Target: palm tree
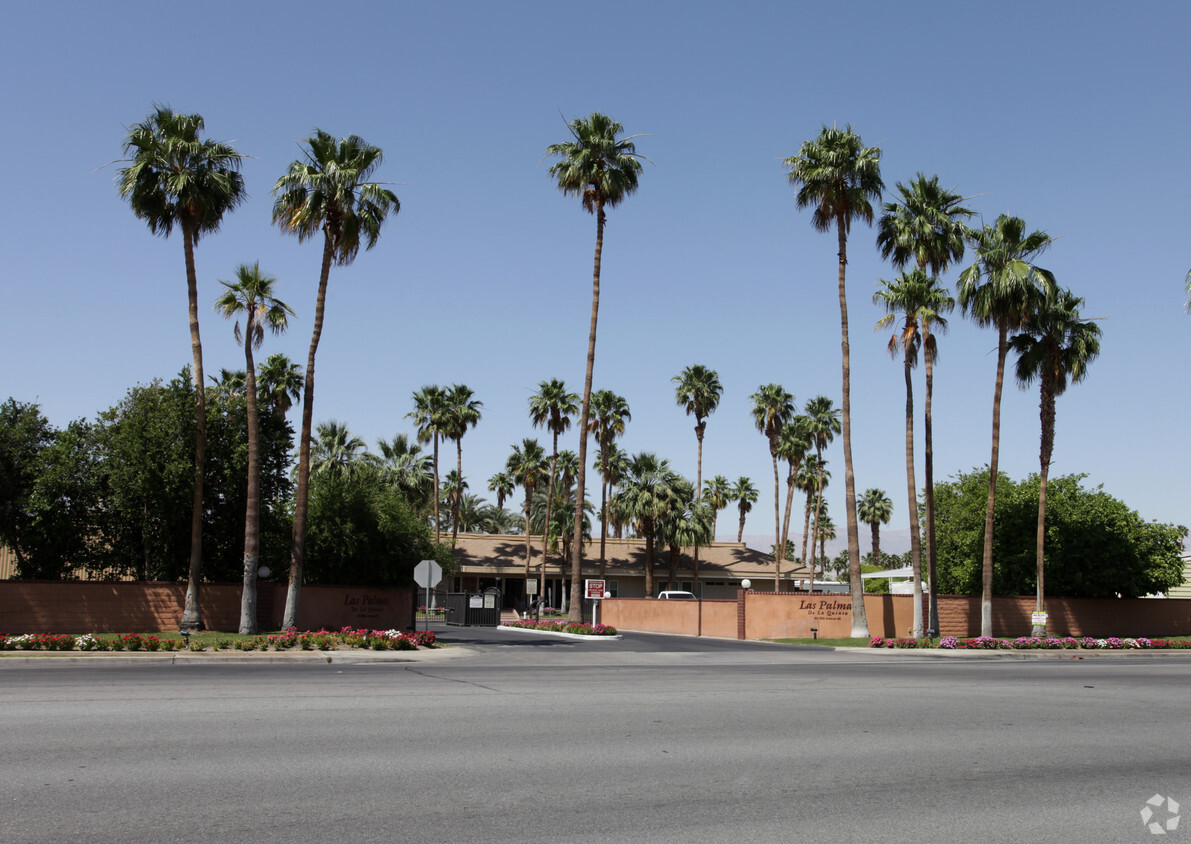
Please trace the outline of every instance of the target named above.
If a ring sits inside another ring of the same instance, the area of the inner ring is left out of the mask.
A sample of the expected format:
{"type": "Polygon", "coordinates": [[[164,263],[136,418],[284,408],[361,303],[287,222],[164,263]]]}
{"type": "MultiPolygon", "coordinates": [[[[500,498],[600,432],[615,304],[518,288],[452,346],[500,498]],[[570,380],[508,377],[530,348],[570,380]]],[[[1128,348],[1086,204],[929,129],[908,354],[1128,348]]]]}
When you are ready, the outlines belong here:
{"type": "Polygon", "coordinates": [[[377,459],[367,451],[367,446],[363,439],[351,433],[345,424],[333,419],[318,424],[311,446],[310,474],[315,477],[350,477],[358,473],[363,467],[377,464],[377,459]]]}
{"type": "MultiPolygon", "coordinates": [[[[909,185],[896,184],[899,201],[885,203],[879,224],[877,242],[883,258],[890,259],[895,268],[901,270],[912,260],[920,271],[929,271],[932,276],[941,275],[951,264],[962,260],[968,231],[965,221],[975,213],[960,204],[964,199],[939,185],[937,175],[927,179],[920,172],[909,185]]],[[[931,331],[932,323],[937,323],[940,331],[945,331],[947,324],[942,315],[951,311],[955,301],[940,288],[934,288],[939,292],[931,294],[935,304],[920,314],[920,319],[925,368],[924,425],[924,485],[928,579],[931,584],[936,583],[937,554],[934,517],[932,401],[933,397],[933,365],[937,355],[936,343],[931,331]]],[[[934,632],[939,630],[937,590],[932,587],[929,594],[929,628],[934,632]]]]}
{"type": "MultiPolygon", "coordinates": [[[[1040,382],[1040,409],[1041,431],[1040,462],[1040,485],[1036,548],[1037,583],[1036,588],[1036,612],[1044,612],[1044,558],[1046,502],[1048,475],[1053,450],[1055,427],[1055,399],[1065,392],[1068,382],[1078,383],[1086,377],[1087,367],[1100,353],[1100,328],[1091,321],[1081,321],[1079,309],[1085,301],[1066,290],[1057,292],[1053,302],[1045,303],[1025,320],[1022,333],[1011,338],[1010,346],[1017,353],[1016,376],[1020,385],[1026,387],[1036,380],[1040,382]]],[[[1045,636],[1045,624],[1034,626],[1032,636],[1045,636]]]]}
{"type": "Polygon", "coordinates": [[[218,376],[208,376],[212,386],[207,388],[216,398],[224,401],[243,395],[245,391],[247,380],[247,373],[243,370],[231,370],[222,367],[218,376]]]}
{"type": "Polygon", "coordinates": [[[637,535],[646,539],[645,593],[648,598],[654,596],[654,575],[655,541],[660,523],[672,509],[676,486],[682,478],[670,469],[668,461],[651,453],[641,452],[630,459],[628,475],[613,500],[612,507],[623,521],[633,524],[637,535]]]}
{"type": "Polygon", "coordinates": [[[450,469],[442,480],[442,486],[439,492],[440,501],[448,510],[450,523],[455,534],[457,537],[455,506],[469,487],[467,480],[459,474],[456,469],[450,469]]]}
{"type": "Polygon", "coordinates": [[[838,291],[841,319],[842,379],[842,428],[845,465],[845,500],[852,601],[852,637],[867,637],[868,627],[863,604],[851,439],[850,369],[848,322],[845,285],[847,258],[847,238],[853,219],[859,219],[871,226],[874,216],[871,201],[878,200],[884,187],[879,170],[880,149],[865,146],[848,125],[844,130],[824,126],[816,140],[804,142],[797,156],[786,159],[790,183],[798,188],[796,200],[799,209],[813,206],[812,225],[816,230],[826,232],[834,225],[838,242],[838,291]]]}
{"type": "MultiPolygon", "coordinates": [[[[775,545],[780,541],[781,532],[779,508],[780,501],[778,463],[780,437],[783,427],[795,413],[794,396],[784,390],[781,385],[771,383],[760,387],[750,398],[753,404],[752,413],[755,427],[767,438],[773,465],[774,489],[775,545]]],[[[775,592],[779,591],[778,586],[780,577],[781,561],[779,556],[775,555],[775,592]]]]}
{"type": "Polygon", "coordinates": [[[759,491],[748,477],[742,476],[737,481],[732,490],[731,499],[737,502],[739,514],[738,543],[742,542],[744,528],[747,514],[751,511],[753,505],[758,499],[759,491]]]}
{"type": "Polygon", "coordinates": [[[259,565],[260,537],[260,480],[261,466],[259,426],[258,392],[253,351],[262,344],[266,328],[274,334],[283,333],[293,312],[290,307],[273,296],[274,277],[261,273],[258,262],[252,266],[242,265],[237,268],[235,282],[221,281],[226,291],[215,303],[216,310],[229,319],[244,314],[245,326],[242,333],[238,319],[234,326],[234,336],[244,347],[247,409],[248,469],[241,611],[239,633],[243,635],[257,634],[256,576],[259,565]]]}
{"type": "Polygon", "coordinates": [[[304,160],[295,160],[274,185],[273,223],[302,242],[323,234],[323,251],[313,327],[306,366],[297,483],[295,497],[289,586],[282,627],[295,626],[303,572],[308,501],[314,390],[315,358],[323,326],[327,287],[331,265],[348,266],[354,261],[362,244],[367,251],[374,247],[387,216],[400,212],[398,197],[382,184],[368,181],[382,162],[382,150],[353,135],[339,140],[318,128],[305,142],[304,160]]]}
{"type": "MultiPolygon", "coordinates": [[[[457,475],[462,478],[462,439],[468,429],[477,425],[481,417],[482,402],[473,398],[473,391],[464,384],[455,384],[447,392],[445,396],[446,425],[444,431],[447,438],[455,441],[457,448],[457,475]]],[[[452,546],[457,539],[459,518],[460,493],[457,489],[452,499],[452,546]]]]}
{"type": "Polygon", "coordinates": [[[681,373],[671,379],[677,385],[675,390],[677,404],[685,409],[686,415],[696,417],[695,430],[698,446],[696,489],[696,501],[701,496],[702,486],[702,450],[707,416],[716,411],[723,389],[718,377],[718,373],[699,363],[685,367],[681,373]]]}
{"type": "MultiPolygon", "coordinates": [[[[798,474],[796,484],[799,489],[805,491],[806,495],[804,522],[802,565],[806,566],[808,562],[807,554],[809,547],[811,572],[813,576],[813,542],[810,531],[812,508],[816,500],[821,504],[823,491],[829,483],[830,473],[825,469],[828,461],[819,459],[816,455],[807,454],[798,474]]],[[[816,511],[820,508],[816,506],[816,511]]]]}
{"type": "Polygon", "coordinates": [[[778,456],[787,461],[788,465],[786,502],[783,519],[779,545],[775,555],[782,560],[788,560],[788,544],[793,495],[797,484],[797,477],[803,462],[812,445],[810,420],[808,416],[800,415],[794,417],[792,421],[783,426],[779,439],[778,456]]]}
{"type": "Polygon", "coordinates": [[[472,494],[462,496],[458,508],[457,527],[465,532],[477,532],[482,531],[489,518],[489,512],[493,509],[482,497],[472,494]]]}
{"type": "MultiPolygon", "coordinates": [[[[836,530],[832,519],[828,513],[825,502],[822,511],[816,515],[816,535],[820,548],[820,570],[825,570],[826,561],[825,542],[836,538],[836,530]]],[[[813,570],[812,572],[812,584],[813,582],[813,570]]]]}
{"type": "Polygon", "coordinates": [[[1000,407],[1009,331],[1020,328],[1039,298],[1053,299],[1055,288],[1054,276],[1048,271],[1037,267],[1030,261],[1051,244],[1052,239],[1040,229],[1026,235],[1026,224],[1019,218],[1001,214],[992,226],[987,225],[971,235],[976,261],[961,273],[958,283],[958,299],[965,314],[970,314],[980,326],[996,326],[998,333],[998,348],[992,424],[992,448],[989,469],[989,491],[986,511],[983,558],[981,630],[983,636],[991,636],[992,626],[991,610],[993,561],[994,506],[999,453],[1000,407]]]}
{"type": "Polygon", "coordinates": [[[887,314],[876,323],[878,329],[890,326],[900,311],[903,323],[891,335],[887,348],[892,356],[902,349],[906,399],[905,442],[907,493],[911,546],[914,603],[912,635],[917,639],[923,637],[922,610],[921,548],[917,508],[918,500],[915,475],[912,370],[916,364],[923,337],[920,327],[927,313],[938,319],[936,309],[941,301],[949,298],[921,268],[908,272],[904,272],[893,282],[881,280],[882,288],[874,294],[873,302],[884,307],[887,314]]]}
{"type": "MultiPolygon", "coordinates": [[[[608,496],[610,502],[615,489],[627,477],[630,459],[629,455],[613,442],[608,448],[607,455],[607,474],[608,496]]],[[[624,521],[618,520],[615,513],[609,510],[608,518],[610,527],[614,530],[614,538],[619,539],[623,538],[624,521]]]]}
{"type": "Polygon", "coordinates": [[[715,540],[718,521],[718,512],[726,508],[727,504],[731,501],[732,488],[730,480],[722,475],[717,475],[703,483],[703,494],[712,510],[713,515],[712,528],[712,541],[715,540]]]}
{"type": "Polygon", "coordinates": [[[430,501],[434,481],[432,457],[423,453],[419,444],[411,441],[406,434],[398,433],[390,440],[379,439],[377,443],[382,463],[382,470],[388,481],[400,490],[418,513],[424,514],[425,505],[430,501]]]}
{"type": "MultiPolygon", "coordinates": [[[[857,502],[858,519],[870,525],[872,533],[872,557],[874,565],[880,567],[880,557],[879,530],[881,524],[888,524],[892,515],[893,505],[891,500],[884,491],[876,488],[870,488],[864,492],[857,502]]],[[[920,609],[915,614],[920,622],[921,601],[920,596],[916,600],[920,609]]],[[[917,637],[922,633],[916,633],[917,637]]]]}
{"type": "Polygon", "coordinates": [[[496,506],[498,510],[503,510],[504,501],[511,496],[518,482],[511,473],[507,471],[501,471],[490,477],[488,483],[488,490],[496,495],[497,501],[496,506]]]}
{"type": "Polygon", "coordinates": [[[626,423],[631,420],[631,413],[626,400],[609,389],[594,391],[591,396],[588,429],[595,437],[599,452],[598,465],[601,477],[601,493],[600,516],[601,525],[600,546],[600,579],[604,578],[606,563],[605,547],[607,534],[608,511],[607,503],[611,481],[611,467],[609,462],[615,439],[624,433],[626,423]]]}
{"type": "MultiPolygon", "coordinates": [[[[545,427],[553,434],[553,444],[549,472],[544,523],[550,525],[550,512],[554,499],[554,488],[559,450],[558,446],[559,436],[570,428],[571,418],[578,410],[577,405],[579,398],[576,394],[567,392],[564,382],[559,379],[539,382],[539,391],[529,399],[529,411],[533,427],[545,427]]],[[[543,531],[543,567],[545,564],[547,534],[543,531]]]]}
{"type": "MultiPolygon", "coordinates": [[[[821,474],[825,470],[826,462],[822,455],[823,451],[841,431],[840,410],[834,407],[832,400],[826,396],[817,396],[808,402],[805,409],[808,420],[808,428],[815,447],[816,466],[821,474]]],[[[815,481],[816,502],[814,511],[816,520],[813,536],[818,536],[817,518],[823,510],[822,501],[823,491],[827,485],[821,476],[815,481]]],[[[814,539],[811,543],[813,552],[814,539]]]]}
{"type": "Polygon", "coordinates": [[[697,548],[711,542],[713,512],[711,507],[696,498],[694,486],[686,478],[679,476],[673,485],[668,510],[658,526],[659,534],[667,543],[669,552],[669,578],[670,588],[677,588],[677,566],[683,547],[692,547],[692,577],[695,583],[695,594],[700,594],[697,548]]]}
{"type": "Polygon", "coordinates": [[[270,406],[274,414],[283,418],[291,407],[294,401],[300,398],[303,382],[303,376],[299,366],[282,353],[272,353],[258,367],[257,381],[259,394],[259,401],[270,406]]]}
{"type": "MultiPolygon", "coordinates": [[[[641,165],[631,136],[622,138],[623,126],[596,111],[585,120],[575,119],[568,126],[573,140],[549,146],[545,154],[561,158],[548,170],[565,196],[579,196],[583,209],[596,217],[596,240],[593,271],[592,304],[585,378],[579,421],[580,440],[576,498],[581,501],[585,494],[585,474],[587,458],[587,432],[589,421],[598,316],[602,247],[607,208],[612,208],[636,191],[641,165]]],[[[580,599],[582,536],[582,508],[577,508],[575,516],[572,569],[572,591],[569,620],[582,622],[582,605],[580,599]]]]}
{"type": "Polygon", "coordinates": [[[530,514],[534,491],[545,476],[548,469],[544,451],[536,439],[525,438],[520,446],[513,445],[513,452],[507,460],[506,471],[517,479],[517,484],[522,487],[525,493],[524,510],[526,545],[525,577],[528,582],[531,567],[532,555],[530,520],[530,514]]]}
{"type": "Polygon", "coordinates": [[[122,147],[129,166],[118,171],[117,184],[121,196],[127,199],[134,214],[146,222],[152,234],[168,237],[176,224],[182,232],[184,252],[195,393],[195,462],[188,583],[181,626],[185,630],[197,629],[201,623],[200,598],[202,551],[203,493],[206,444],[206,417],[203,360],[199,326],[197,280],[193,249],[202,236],[218,231],[224,215],[235,209],[247,196],[239,170],[243,158],[231,145],[199,138],[205,124],[201,115],[174,113],[169,107],[157,104],[145,121],[132,125],[122,147]]]}
{"type": "MultiPolygon", "coordinates": [[[[432,442],[433,489],[437,491],[440,485],[439,474],[439,443],[445,436],[449,426],[447,415],[447,391],[436,385],[429,385],[413,393],[414,410],[405,416],[415,423],[419,442],[424,443],[432,442]]],[[[433,518],[435,529],[435,542],[441,541],[441,527],[439,515],[439,499],[436,492],[433,502],[433,518]]]]}

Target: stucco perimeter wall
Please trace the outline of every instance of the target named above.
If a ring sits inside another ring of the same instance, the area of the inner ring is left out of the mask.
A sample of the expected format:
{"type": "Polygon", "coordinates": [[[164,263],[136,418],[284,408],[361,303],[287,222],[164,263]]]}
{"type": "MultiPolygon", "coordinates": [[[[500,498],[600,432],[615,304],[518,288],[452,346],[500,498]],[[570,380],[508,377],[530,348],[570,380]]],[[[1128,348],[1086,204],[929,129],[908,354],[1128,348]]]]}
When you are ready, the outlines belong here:
{"type": "Polygon", "coordinates": [[[694,636],[700,635],[719,638],[737,638],[737,601],[729,599],[679,600],[660,600],[644,598],[616,598],[602,600],[600,610],[601,622],[623,630],[680,634],[694,636]]]}
{"type": "MultiPolygon", "coordinates": [[[[186,584],[164,583],[132,583],[0,581],[0,633],[170,632],[178,630],[185,599],[186,584]]],[[[411,590],[316,586],[307,586],[302,589],[297,626],[301,629],[337,629],[344,626],[403,629],[413,624],[414,600],[411,590]]],[[[234,631],[239,627],[241,591],[240,584],[202,584],[199,602],[204,626],[209,630],[234,631]]],[[[265,629],[280,629],[285,601],[285,584],[261,583],[258,587],[260,625],[265,629]]]]}
{"type": "MultiPolygon", "coordinates": [[[[1048,615],[1047,635],[1056,637],[1073,636],[1159,637],[1191,634],[1191,599],[1129,599],[1047,598],[1045,604],[1048,615]]],[[[960,637],[980,635],[981,611],[979,596],[939,596],[939,617],[941,634],[960,637]]],[[[1031,596],[997,596],[992,599],[992,631],[994,636],[1003,637],[1029,636],[1031,631],[1031,614],[1035,608],[1035,598],[1031,596]]]]}

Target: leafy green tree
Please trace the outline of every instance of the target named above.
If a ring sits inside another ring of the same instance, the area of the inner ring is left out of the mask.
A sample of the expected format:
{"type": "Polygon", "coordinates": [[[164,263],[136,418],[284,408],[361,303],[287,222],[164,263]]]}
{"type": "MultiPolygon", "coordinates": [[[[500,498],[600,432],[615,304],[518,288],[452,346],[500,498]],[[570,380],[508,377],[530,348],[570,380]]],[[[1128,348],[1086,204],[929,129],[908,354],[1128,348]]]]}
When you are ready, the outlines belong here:
{"type": "MultiPolygon", "coordinates": [[[[593,271],[592,304],[584,388],[579,419],[580,442],[578,456],[577,499],[582,500],[585,494],[585,474],[587,459],[587,441],[597,329],[603,240],[607,208],[613,208],[636,191],[641,165],[632,139],[637,136],[621,137],[624,127],[602,113],[594,112],[585,119],[574,119],[568,126],[573,140],[549,146],[545,154],[560,158],[548,170],[565,196],[579,196],[583,209],[596,217],[596,240],[593,271]]],[[[582,508],[577,508],[575,515],[572,568],[572,590],[569,619],[575,622],[582,622],[581,582],[582,508]]]]}
{"type": "Polygon", "coordinates": [[[600,546],[600,579],[604,578],[606,566],[606,541],[609,515],[607,503],[613,476],[612,455],[616,438],[623,435],[627,421],[631,421],[631,411],[626,400],[612,391],[604,389],[593,392],[591,397],[588,429],[595,437],[599,451],[598,466],[601,478],[601,493],[600,516],[601,525],[600,546]]]}
{"type": "Polygon", "coordinates": [[[413,568],[423,559],[434,559],[448,573],[454,564],[448,547],[434,542],[429,527],[418,517],[400,492],[375,472],[354,475],[327,473],[312,476],[306,574],[310,583],[382,587],[411,585],[413,568]]]}
{"type": "Polygon", "coordinates": [[[207,376],[212,383],[207,389],[209,397],[213,393],[216,398],[227,400],[243,395],[246,388],[247,374],[245,370],[229,370],[225,368],[221,368],[218,376],[207,376]]]}
{"type": "MultiPolygon", "coordinates": [[[[859,547],[851,437],[849,330],[845,287],[847,259],[847,238],[852,222],[857,219],[871,225],[874,217],[872,201],[879,200],[884,187],[879,168],[880,150],[875,147],[864,147],[860,137],[847,126],[843,130],[824,126],[816,140],[804,142],[797,155],[785,160],[790,183],[797,188],[796,201],[799,208],[813,207],[812,225],[817,231],[828,232],[834,225],[838,243],[838,291],[841,319],[842,379],[842,434],[845,463],[845,492],[848,547],[855,581],[859,581],[859,547]]],[[[859,585],[853,584],[852,637],[863,637],[869,634],[859,585]]]]}
{"type": "MultiPolygon", "coordinates": [[[[1049,479],[1046,518],[1046,591],[1053,596],[1109,598],[1133,598],[1165,592],[1183,582],[1181,554],[1186,527],[1148,521],[1099,487],[1090,490],[1082,486],[1083,475],[1067,475],[1049,479]]],[[[985,500],[988,486],[987,468],[959,474],[936,489],[940,556],[939,589],[942,594],[977,594],[982,592],[985,500]]],[[[1009,595],[1030,594],[1036,592],[1036,532],[1041,478],[1035,474],[1017,483],[1003,473],[997,483],[994,547],[994,594],[1009,595]]]]}
{"type": "MultiPolygon", "coordinates": [[[[909,185],[897,184],[898,200],[884,204],[878,227],[877,243],[883,258],[890,260],[895,268],[901,270],[913,262],[918,270],[936,277],[945,272],[952,263],[963,259],[968,231],[965,221],[975,213],[961,204],[964,200],[961,196],[940,186],[936,175],[928,178],[919,172],[909,185]]],[[[950,312],[955,301],[940,288],[934,288],[931,307],[922,309],[919,316],[925,371],[924,421],[924,487],[928,580],[935,583],[937,560],[935,537],[933,495],[933,367],[937,351],[932,325],[944,332],[948,326],[942,315],[950,312]]],[[[939,630],[937,594],[932,588],[929,597],[929,625],[931,630],[939,630]]],[[[911,514],[916,510],[916,503],[911,502],[911,514]]]]}
{"type": "MultiPolygon", "coordinates": [[[[544,427],[551,432],[553,443],[547,481],[548,485],[543,523],[548,526],[551,522],[550,511],[555,499],[555,480],[559,450],[558,446],[559,436],[570,428],[571,418],[578,410],[579,395],[567,392],[564,381],[558,379],[540,382],[538,392],[529,398],[529,414],[534,427],[544,427]]],[[[548,531],[543,531],[543,567],[545,566],[546,546],[548,539],[548,531]]]]}
{"type": "Polygon", "coordinates": [[[354,135],[338,140],[319,128],[305,141],[304,160],[295,160],[274,185],[273,223],[302,242],[322,234],[323,252],[312,334],[305,374],[296,495],[294,505],[290,576],[283,627],[295,625],[304,565],[313,413],[315,360],[325,316],[326,292],[332,262],[342,267],[353,263],[362,244],[367,251],[375,246],[385,219],[401,209],[397,195],[380,183],[368,181],[382,162],[382,150],[354,135]]]}
{"type": "MultiPolygon", "coordinates": [[[[872,549],[871,554],[874,565],[881,566],[880,541],[880,524],[889,524],[892,514],[893,504],[884,491],[876,488],[869,488],[857,501],[858,519],[870,525],[872,533],[872,549]]],[[[921,596],[915,598],[919,607],[921,607],[921,596]]],[[[917,507],[916,500],[913,506],[917,507]]],[[[922,586],[918,585],[919,591],[922,586]]]]}
{"type": "MultiPolygon", "coordinates": [[[[762,386],[751,396],[753,421],[757,430],[767,438],[773,466],[774,491],[775,543],[780,541],[781,535],[780,510],[780,485],[778,465],[781,434],[784,427],[796,412],[793,394],[787,393],[781,385],[771,383],[762,386]]],[[[780,559],[775,555],[775,592],[780,578],[780,559]]]]}
{"type": "Polygon", "coordinates": [[[253,351],[261,346],[266,328],[274,334],[284,333],[293,310],[272,295],[276,278],[260,272],[259,262],[251,266],[245,264],[237,267],[235,282],[220,281],[226,289],[215,305],[216,311],[227,318],[237,318],[234,329],[235,338],[244,348],[246,365],[245,380],[248,455],[241,618],[239,628],[239,634],[252,635],[257,634],[257,608],[256,581],[259,564],[261,495],[260,485],[261,465],[259,427],[258,389],[253,351]],[[238,317],[244,315],[245,325],[242,333],[238,317]]]}
{"type": "MultiPolygon", "coordinates": [[[[1039,380],[1041,393],[1040,404],[1041,434],[1040,457],[1040,485],[1037,527],[1037,597],[1036,610],[1043,613],[1045,607],[1044,570],[1045,530],[1048,477],[1055,435],[1055,399],[1065,392],[1068,382],[1077,383],[1084,379],[1089,364],[1100,354],[1100,329],[1094,322],[1081,320],[1079,309],[1085,301],[1066,290],[1061,290],[1052,302],[1044,302],[1038,310],[1030,314],[1023,326],[1024,332],[1011,338],[1010,346],[1018,355],[1016,370],[1017,381],[1025,387],[1039,380]]],[[[1045,635],[1045,625],[1035,625],[1033,635],[1045,635]]]]}
{"type": "Polygon", "coordinates": [[[737,481],[732,488],[731,500],[736,501],[739,514],[738,534],[737,543],[743,542],[743,533],[747,515],[751,511],[753,504],[758,500],[759,491],[748,477],[742,476],[737,481]]]}
{"type": "Polygon", "coordinates": [[[190,334],[193,360],[195,433],[188,585],[181,625],[185,629],[195,629],[200,623],[200,588],[202,561],[203,483],[205,471],[206,417],[203,362],[198,313],[197,277],[193,251],[201,236],[218,231],[224,215],[235,209],[247,195],[239,170],[243,157],[230,145],[199,137],[205,126],[201,114],[182,115],[165,106],[155,104],[153,111],[143,122],[132,125],[122,147],[128,166],[118,171],[117,182],[120,195],[128,200],[135,215],[146,222],[152,234],[168,237],[176,226],[182,231],[187,284],[190,334]]]}
{"type": "Polygon", "coordinates": [[[995,326],[998,332],[998,348],[992,419],[992,444],[986,514],[981,625],[982,635],[991,636],[992,622],[994,509],[999,458],[1000,409],[1009,331],[1018,329],[1031,311],[1038,307],[1039,298],[1052,299],[1056,288],[1053,275],[1048,271],[1037,267],[1030,261],[1051,244],[1052,238],[1040,230],[1027,234],[1025,222],[1019,218],[1001,214],[993,225],[970,234],[976,261],[961,273],[958,283],[958,299],[965,314],[973,317],[979,326],[995,326]]]}

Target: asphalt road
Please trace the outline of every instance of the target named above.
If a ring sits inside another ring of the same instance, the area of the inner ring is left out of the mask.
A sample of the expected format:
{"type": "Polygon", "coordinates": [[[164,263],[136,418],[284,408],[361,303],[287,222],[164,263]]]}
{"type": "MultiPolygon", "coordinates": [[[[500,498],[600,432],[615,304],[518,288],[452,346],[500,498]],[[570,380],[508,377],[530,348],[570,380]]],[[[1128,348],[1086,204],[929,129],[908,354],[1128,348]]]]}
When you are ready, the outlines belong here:
{"type": "MultiPolygon", "coordinates": [[[[1158,839],[1143,824],[1140,812],[1156,793],[1191,807],[1191,658],[1137,654],[1077,660],[1065,655],[1027,659],[976,654],[948,658],[884,652],[836,652],[762,644],[627,634],[621,642],[590,643],[503,632],[453,629],[444,634],[460,647],[412,659],[364,654],[328,664],[305,656],[286,663],[236,662],[16,664],[0,660],[0,842],[391,842],[595,841],[1116,842],[1191,839],[1183,826],[1158,839]]],[[[1151,820],[1163,823],[1172,817],[1164,801],[1151,820]]]]}

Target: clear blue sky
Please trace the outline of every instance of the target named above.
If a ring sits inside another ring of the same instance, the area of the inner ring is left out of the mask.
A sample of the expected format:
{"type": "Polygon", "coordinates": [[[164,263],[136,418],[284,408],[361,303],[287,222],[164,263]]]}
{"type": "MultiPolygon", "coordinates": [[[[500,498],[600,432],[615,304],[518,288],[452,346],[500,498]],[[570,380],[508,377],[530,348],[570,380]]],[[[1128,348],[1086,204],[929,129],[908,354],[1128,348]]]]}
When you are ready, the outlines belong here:
{"type": "MultiPolygon", "coordinates": [[[[694,424],[674,402],[672,376],[696,361],[718,370],[726,391],[705,435],[704,475],[749,476],[764,492],[745,529],[762,548],[772,528],[772,475],[765,440],[752,427],[747,396],[773,380],[804,400],[841,392],[835,242],[797,209],[781,163],[826,123],[851,124],[867,144],[880,146],[888,189],[921,171],[968,195],[988,223],[1005,211],[1060,238],[1041,262],[1103,319],[1103,351],[1086,380],[1060,399],[1053,473],[1082,472],[1149,518],[1188,524],[1187,365],[1191,327],[1182,286],[1191,261],[1186,44],[1191,8],[1183,3],[828,4],[644,2],[605,9],[542,3],[361,3],[348,12],[319,3],[204,3],[48,3],[11,6],[0,41],[3,181],[0,185],[0,396],[38,402],[58,426],[112,406],[131,385],[174,374],[190,360],[181,239],[154,238],[117,195],[113,181],[125,131],[158,101],[206,117],[207,133],[251,156],[243,170],[251,198],[197,249],[206,372],[243,366],[230,325],[208,308],[238,263],[258,261],[299,315],[288,335],[263,347],[305,361],[321,250],[270,227],[271,188],[313,128],[362,136],[386,151],[379,178],[396,182],[402,206],[375,249],[333,273],[317,372],[316,421],[337,417],[369,442],[409,430],[410,393],[428,383],[467,383],[484,403],[484,420],[464,438],[464,472],[480,494],[516,442],[534,435],[525,408],[539,381],[557,376],[581,391],[589,316],[594,220],[551,185],[542,150],[568,137],[563,120],[601,110],[621,121],[648,159],[637,194],[609,214],[595,384],[626,395],[634,414],[622,447],[657,452],[694,477],[694,424]]],[[[873,230],[860,225],[849,240],[856,488],[881,487],[896,503],[890,530],[906,528],[902,369],[887,353],[871,297],[879,278],[895,276],[875,251],[873,230]]],[[[942,342],[935,397],[937,478],[988,462],[996,338],[956,313],[942,342]]],[[[1038,469],[1037,395],[1006,385],[1000,465],[1015,478],[1038,469]]],[[[843,459],[839,441],[828,453],[836,477],[827,497],[843,538],[843,459]]],[[[718,532],[734,538],[735,510],[728,510],[718,532]]]]}

